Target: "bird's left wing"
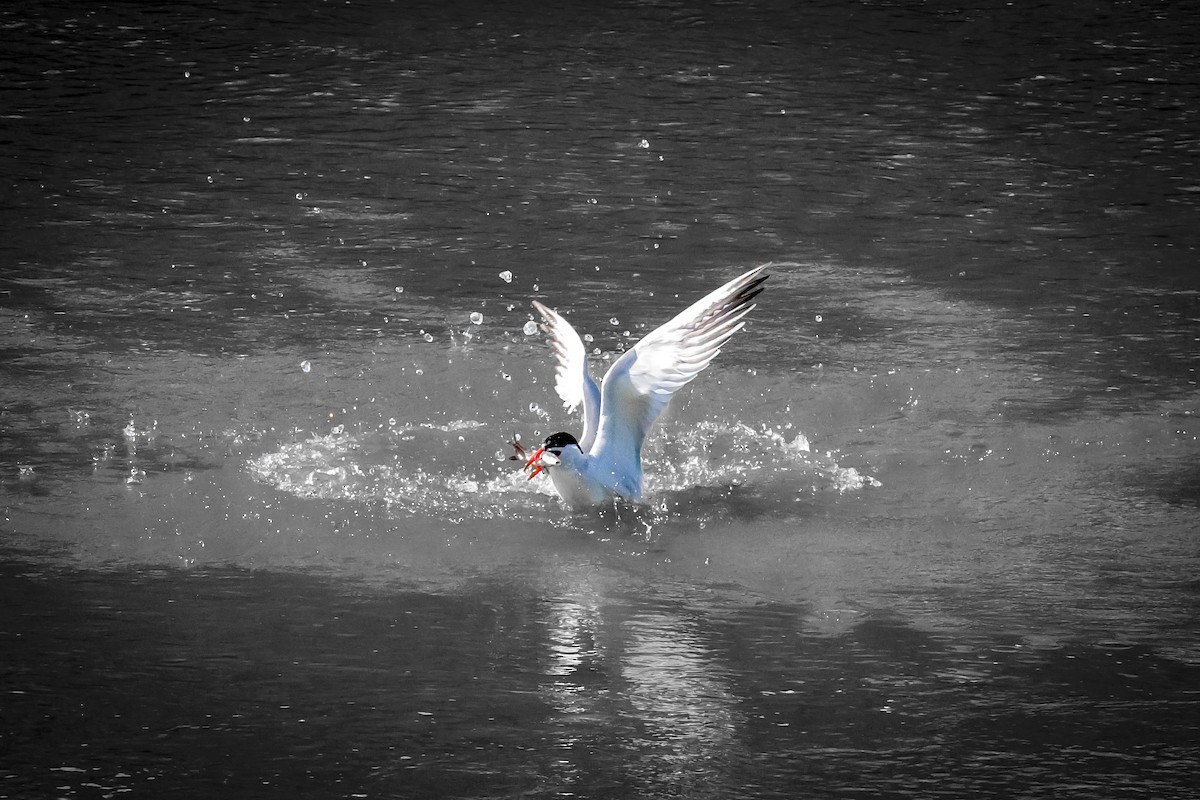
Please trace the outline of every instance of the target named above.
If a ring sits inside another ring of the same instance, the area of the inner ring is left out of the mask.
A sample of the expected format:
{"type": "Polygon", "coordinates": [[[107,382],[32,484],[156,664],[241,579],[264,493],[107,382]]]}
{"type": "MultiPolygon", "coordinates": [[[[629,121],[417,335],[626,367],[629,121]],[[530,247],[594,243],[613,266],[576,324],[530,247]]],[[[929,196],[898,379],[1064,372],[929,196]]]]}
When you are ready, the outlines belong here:
{"type": "Polygon", "coordinates": [[[770,264],[766,264],[742,274],[704,297],[646,336],[612,365],[603,381],[603,415],[596,449],[627,450],[637,448],[674,393],[692,380],[711,363],[726,342],[744,326],[744,317],[755,307],[753,300],[761,292],[770,264]]]}
{"type": "Polygon", "coordinates": [[[573,411],[582,404],[584,415],[584,429],[579,444],[584,453],[588,452],[595,437],[599,416],[600,392],[588,369],[584,343],[571,325],[559,314],[537,301],[532,303],[543,318],[543,327],[556,358],[555,379],[555,388],[567,411],[573,411]]]}
{"type": "Polygon", "coordinates": [[[710,364],[726,342],[745,325],[743,319],[755,306],[753,300],[762,290],[762,285],[767,279],[767,264],[746,272],[707,295],[646,336],[634,346],[637,356],[629,371],[629,379],[638,392],[645,394],[669,395],[688,383],[710,364]]]}

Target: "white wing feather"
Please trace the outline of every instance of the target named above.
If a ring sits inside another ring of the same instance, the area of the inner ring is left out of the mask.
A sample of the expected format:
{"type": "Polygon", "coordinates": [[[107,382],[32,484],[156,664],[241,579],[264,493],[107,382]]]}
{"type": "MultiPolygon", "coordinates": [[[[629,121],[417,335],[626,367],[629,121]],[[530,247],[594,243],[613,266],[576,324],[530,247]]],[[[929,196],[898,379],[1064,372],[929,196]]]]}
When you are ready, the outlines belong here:
{"type": "Polygon", "coordinates": [[[770,264],[764,264],[741,275],[693,303],[665,324],[657,327],[633,347],[637,357],[629,369],[629,379],[639,394],[646,395],[669,395],[687,385],[710,364],[727,341],[745,325],[743,318],[754,309],[754,300],[767,278],[764,274],[770,264]]]}
{"type": "Polygon", "coordinates": [[[633,349],[638,354],[628,373],[634,388],[641,394],[672,394],[692,380],[710,364],[725,343],[745,325],[743,319],[755,306],[751,301],[761,290],[768,264],[750,270],[707,295],[646,336],[633,349]]]}
{"type": "Polygon", "coordinates": [[[675,392],[691,381],[710,364],[726,342],[744,326],[743,318],[755,307],[753,301],[767,277],[767,264],[746,272],[707,295],[646,336],[612,365],[604,377],[598,428],[594,447],[589,451],[615,474],[635,473],[640,477],[640,449],[646,435],[675,392]]]}
{"type": "Polygon", "coordinates": [[[599,416],[600,392],[588,369],[584,344],[576,331],[561,315],[537,301],[532,304],[544,319],[543,327],[556,358],[555,377],[555,389],[568,412],[572,412],[582,404],[584,413],[584,434],[580,441],[580,446],[584,453],[588,452],[595,437],[599,416]]]}

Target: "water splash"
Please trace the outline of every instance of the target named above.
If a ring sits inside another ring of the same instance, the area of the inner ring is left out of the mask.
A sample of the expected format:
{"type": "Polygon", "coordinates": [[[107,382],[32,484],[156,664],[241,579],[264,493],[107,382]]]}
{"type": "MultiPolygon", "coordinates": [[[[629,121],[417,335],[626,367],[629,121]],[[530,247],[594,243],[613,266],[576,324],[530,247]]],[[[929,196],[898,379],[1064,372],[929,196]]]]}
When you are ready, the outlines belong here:
{"type": "Polygon", "coordinates": [[[664,437],[666,441],[677,443],[678,453],[665,453],[654,473],[647,475],[647,488],[652,491],[677,491],[695,486],[752,485],[771,488],[775,492],[793,492],[798,496],[827,491],[843,493],[881,486],[877,480],[853,468],[840,465],[834,451],[814,452],[809,439],[801,432],[792,432],[788,423],[781,427],[763,423],[756,427],[740,422],[730,424],[717,421],[705,421],[688,430],[664,437]]]}
{"type": "MultiPolygon", "coordinates": [[[[547,519],[558,507],[549,480],[528,480],[496,446],[496,426],[474,420],[454,420],[444,424],[421,423],[353,434],[340,427],[287,445],[251,459],[246,467],[255,480],[299,497],[383,505],[391,514],[441,517],[454,521],[503,518],[547,519]]],[[[840,465],[834,452],[815,453],[807,436],[784,427],[704,421],[685,430],[670,430],[647,450],[645,507],[652,511],[640,517],[647,531],[669,518],[724,516],[722,506],[736,490],[744,506],[748,494],[760,498],[759,511],[807,501],[822,493],[843,494],[880,486],[878,481],[852,467],[840,465]]]]}

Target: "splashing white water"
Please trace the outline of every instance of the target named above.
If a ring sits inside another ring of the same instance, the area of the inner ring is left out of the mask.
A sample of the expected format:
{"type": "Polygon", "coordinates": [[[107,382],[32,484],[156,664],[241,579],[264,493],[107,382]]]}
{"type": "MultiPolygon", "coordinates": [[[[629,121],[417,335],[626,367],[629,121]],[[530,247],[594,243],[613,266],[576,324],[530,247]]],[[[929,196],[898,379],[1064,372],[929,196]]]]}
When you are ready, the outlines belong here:
{"type": "MultiPolygon", "coordinates": [[[[302,497],[384,505],[391,513],[420,516],[435,515],[455,521],[498,518],[543,518],[554,494],[548,480],[530,480],[497,447],[494,427],[473,420],[457,420],[441,425],[425,423],[357,434],[337,430],[291,443],[252,459],[247,466],[253,478],[278,490],[302,497]]],[[[848,493],[879,485],[877,480],[851,467],[840,466],[834,452],[815,453],[805,434],[764,426],[706,421],[683,430],[670,430],[648,449],[646,461],[646,502],[669,514],[709,513],[699,507],[734,489],[770,498],[769,505],[805,500],[823,492],[848,493]]]]}

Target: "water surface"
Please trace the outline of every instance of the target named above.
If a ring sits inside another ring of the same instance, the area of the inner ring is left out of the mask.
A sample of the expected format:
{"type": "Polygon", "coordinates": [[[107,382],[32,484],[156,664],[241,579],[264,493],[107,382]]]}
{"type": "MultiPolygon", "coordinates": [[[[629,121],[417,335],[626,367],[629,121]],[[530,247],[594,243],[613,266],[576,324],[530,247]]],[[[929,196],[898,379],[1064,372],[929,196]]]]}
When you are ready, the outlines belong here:
{"type": "Polygon", "coordinates": [[[58,1],[0,13],[5,38],[0,213],[0,638],[0,795],[587,797],[1189,797],[1196,763],[1199,301],[1197,265],[1200,27],[1181,8],[1122,4],[680,3],[537,7],[370,2],[133,6],[58,1]],[[593,337],[596,371],[672,313],[739,272],[766,261],[775,266],[751,325],[661,419],[647,448],[647,503],[598,515],[566,515],[544,482],[523,480],[508,444],[575,427],[553,392],[549,347],[525,327],[539,298],[593,337]]]}

